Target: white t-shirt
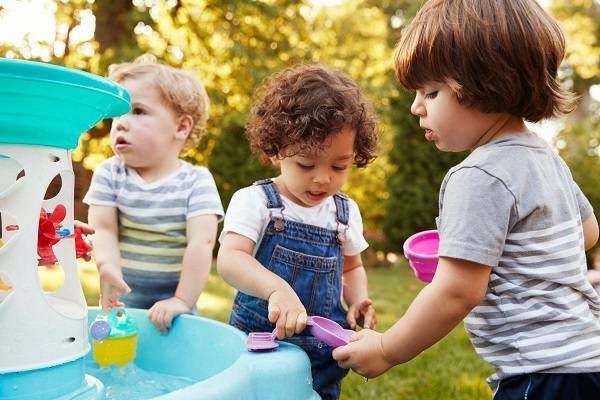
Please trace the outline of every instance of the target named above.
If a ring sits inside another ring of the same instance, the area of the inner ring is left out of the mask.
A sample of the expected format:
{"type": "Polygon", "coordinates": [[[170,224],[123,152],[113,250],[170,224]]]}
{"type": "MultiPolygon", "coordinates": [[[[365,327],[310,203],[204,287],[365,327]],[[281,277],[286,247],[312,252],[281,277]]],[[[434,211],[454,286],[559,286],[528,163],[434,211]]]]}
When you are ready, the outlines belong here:
{"type": "MultiPolygon", "coordinates": [[[[254,249],[254,254],[258,249],[259,243],[270,221],[270,211],[267,207],[267,198],[260,184],[239,189],[233,196],[226,211],[223,229],[219,239],[220,243],[227,232],[233,232],[244,236],[257,243],[254,249]]],[[[317,226],[335,231],[338,225],[335,202],[332,196],[316,206],[310,207],[303,207],[293,202],[286,197],[280,194],[284,207],[283,215],[285,220],[317,226]]],[[[357,203],[348,198],[349,217],[348,228],[344,245],[344,255],[349,256],[357,255],[367,248],[368,244],[363,235],[363,228],[362,219],[357,203]]],[[[279,216],[278,210],[272,209],[273,215],[279,216]]]]}

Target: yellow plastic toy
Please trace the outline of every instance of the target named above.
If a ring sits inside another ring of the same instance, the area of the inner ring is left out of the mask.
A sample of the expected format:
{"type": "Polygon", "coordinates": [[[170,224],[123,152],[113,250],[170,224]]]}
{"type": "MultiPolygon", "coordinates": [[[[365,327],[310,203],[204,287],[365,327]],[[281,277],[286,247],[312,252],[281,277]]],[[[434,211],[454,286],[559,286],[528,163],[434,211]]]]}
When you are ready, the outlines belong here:
{"type": "Polygon", "coordinates": [[[93,358],[103,369],[113,364],[122,367],[136,358],[138,330],[134,319],[126,314],[125,308],[113,308],[109,314],[99,314],[90,327],[90,333],[93,339],[93,358]]]}

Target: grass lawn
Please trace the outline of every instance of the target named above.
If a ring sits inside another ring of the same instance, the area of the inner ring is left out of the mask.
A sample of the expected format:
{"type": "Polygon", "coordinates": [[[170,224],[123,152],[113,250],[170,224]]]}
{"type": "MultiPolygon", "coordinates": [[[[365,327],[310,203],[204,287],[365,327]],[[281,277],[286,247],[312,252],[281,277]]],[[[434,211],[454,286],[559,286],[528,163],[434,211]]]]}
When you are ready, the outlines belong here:
{"type": "MultiPolygon", "coordinates": [[[[365,383],[362,377],[350,372],[344,381],[341,400],[388,399],[434,400],[466,400],[491,399],[491,392],[484,380],[493,370],[476,355],[461,324],[442,341],[426,351],[409,363],[394,368],[382,376],[365,383]]],[[[381,267],[368,269],[370,292],[378,314],[378,330],[383,331],[392,325],[402,314],[419,291],[424,285],[415,278],[405,261],[388,268],[381,267]]],[[[227,320],[234,291],[214,272],[214,267],[206,289],[199,299],[199,309],[203,316],[223,321],[227,320]]],[[[81,262],[79,270],[82,284],[88,305],[98,305],[98,292],[97,275],[94,264],[81,262]]],[[[48,290],[58,286],[62,280],[60,269],[48,270],[42,269],[41,274],[44,287],[48,290]]]]}

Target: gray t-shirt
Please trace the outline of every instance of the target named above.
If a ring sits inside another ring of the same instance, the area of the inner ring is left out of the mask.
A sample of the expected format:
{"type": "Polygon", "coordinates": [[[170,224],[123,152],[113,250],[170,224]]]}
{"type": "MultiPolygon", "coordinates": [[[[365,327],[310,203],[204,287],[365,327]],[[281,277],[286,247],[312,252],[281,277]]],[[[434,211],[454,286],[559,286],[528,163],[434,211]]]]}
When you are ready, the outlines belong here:
{"type": "Polygon", "coordinates": [[[461,163],[448,172],[441,186],[439,203],[440,215],[437,220],[440,237],[440,256],[462,259],[490,266],[492,270],[485,299],[465,318],[465,327],[478,354],[495,367],[496,373],[488,380],[494,389],[504,377],[534,372],[552,372],[571,373],[600,371],[600,297],[585,278],[586,266],[582,222],[592,215],[592,207],[577,185],[564,161],[534,132],[501,137],[475,150],[461,163]]]}

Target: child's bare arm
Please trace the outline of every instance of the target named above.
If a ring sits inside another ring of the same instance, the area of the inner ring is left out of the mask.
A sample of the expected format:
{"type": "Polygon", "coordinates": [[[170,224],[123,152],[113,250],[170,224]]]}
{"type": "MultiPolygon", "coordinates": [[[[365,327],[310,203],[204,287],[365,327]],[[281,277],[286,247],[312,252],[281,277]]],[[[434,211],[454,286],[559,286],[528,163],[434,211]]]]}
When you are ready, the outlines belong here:
{"type": "Polygon", "coordinates": [[[217,215],[204,215],[191,218],[186,225],[186,232],[188,243],[183,259],[182,270],[180,280],[175,295],[192,308],[196,303],[200,294],[204,288],[210,272],[212,260],[212,254],[215,244],[218,222],[217,215]]]}
{"type": "Polygon", "coordinates": [[[93,250],[93,257],[98,269],[100,277],[100,302],[103,310],[107,310],[118,301],[118,295],[128,293],[130,289],[123,280],[120,265],[120,259],[118,237],[118,225],[117,210],[115,207],[91,205],[88,214],[88,221],[95,231],[93,238],[94,247],[93,250]]]}
{"type": "Polygon", "coordinates": [[[403,317],[389,330],[385,333],[382,342],[385,354],[396,363],[406,362],[447,335],[454,327],[460,323],[469,312],[483,300],[487,290],[491,267],[463,260],[440,257],[435,277],[432,283],[425,287],[414,300],[403,317]]]}
{"type": "Polygon", "coordinates": [[[587,251],[597,243],[599,236],[599,229],[598,222],[594,214],[593,214],[583,222],[583,229],[585,250],[587,251]]]}
{"type": "Polygon", "coordinates": [[[414,300],[402,318],[393,325],[389,330],[382,334],[371,331],[362,331],[355,335],[350,344],[334,351],[333,356],[343,368],[352,368],[362,375],[369,377],[378,376],[394,365],[407,362],[448,334],[484,297],[487,289],[491,267],[467,261],[441,257],[433,282],[424,288],[414,300]]]}
{"type": "Polygon", "coordinates": [[[286,281],[261,265],[252,255],[255,244],[251,239],[233,232],[227,232],[221,243],[217,259],[217,268],[219,273],[227,283],[244,293],[269,301],[269,313],[268,317],[271,322],[276,323],[277,335],[280,339],[299,333],[305,328],[307,317],[305,309],[296,294],[286,281]]]}
{"type": "Polygon", "coordinates": [[[200,294],[204,288],[210,272],[213,248],[215,243],[218,221],[216,215],[201,215],[189,219],[186,224],[187,245],[183,258],[180,280],[173,298],[163,300],[156,303],[150,308],[148,315],[150,319],[160,332],[166,332],[171,326],[173,318],[182,313],[190,313],[197,301],[200,294]]]}
{"type": "Polygon", "coordinates": [[[368,298],[367,277],[366,272],[362,263],[360,254],[353,256],[346,256],[344,260],[344,271],[342,277],[344,301],[348,307],[347,321],[351,328],[355,329],[357,323],[366,328],[375,329],[376,323],[375,309],[372,306],[372,301],[368,298]]]}

